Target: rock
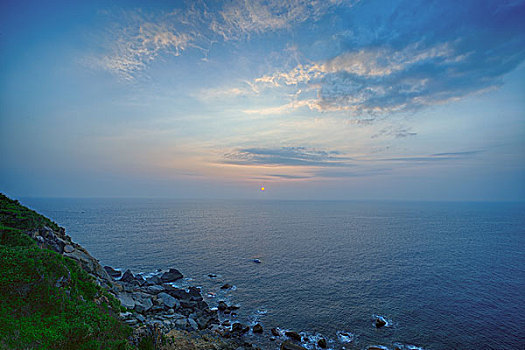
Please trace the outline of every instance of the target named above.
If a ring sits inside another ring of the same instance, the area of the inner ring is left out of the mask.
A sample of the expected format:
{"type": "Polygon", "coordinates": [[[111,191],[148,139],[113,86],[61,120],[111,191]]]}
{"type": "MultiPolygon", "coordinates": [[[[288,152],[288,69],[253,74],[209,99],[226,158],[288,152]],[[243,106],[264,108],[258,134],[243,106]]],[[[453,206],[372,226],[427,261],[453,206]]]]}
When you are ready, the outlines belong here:
{"type": "Polygon", "coordinates": [[[305,350],[307,349],[299,345],[297,345],[289,341],[285,341],[281,344],[280,349],[283,350],[305,350]]]}
{"type": "Polygon", "coordinates": [[[115,279],[119,278],[122,274],[121,271],[113,269],[113,268],[109,266],[105,266],[103,267],[108,274],[108,275],[114,279],[115,279]]]}
{"type": "Polygon", "coordinates": [[[233,324],[232,327],[231,331],[234,332],[243,333],[248,331],[249,329],[249,327],[246,327],[244,326],[240,323],[237,322],[233,324]]]}
{"type": "Polygon", "coordinates": [[[301,337],[297,332],[291,331],[287,331],[286,330],[285,335],[291,339],[298,341],[301,341],[301,337]]]}
{"type": "Polygon", "coordinates": [[[221,286],[221,289],[225,290],[226,289],[231,289],[232,287],[232,285],[227,283],[228,284],[223,284],[225,285],[221,286]]]}
{"type": "Polygon", "coordinates": [[[164,305],[168,308],[178,308],[180,305],[179,301],[172,296],[164,292],[162,292],[157,295],[158,299],[159,298],[163,301],[164,305]]]}
{"type": "Polygon", "coordinates": [[[227,304],[223,301],[219,301],[218,305],[218,309],[219,311],[223,311],[227,309],[228,308],[227,304]]]}
{"type": "Polygon", "coordinates": [[[138,314],[135,316],[136,318],[139,322],[143,322],[145,321],[145,317],[143,315],[139,314],[138,314]]]}
{"type": "Polygon", "coordinates": [[[253,333],[263,333],[263,328],[258,322],[257,324],[253,326],[253,333]]]}
{"type": "Polygon", "coordinates": [[[187,324],[187,322],[185,318],[181,318],[183,319],[177,319],[175,322],[176,326],[178,326],[180,328],[185,328],[187,324]]]}
{"type": "Polygon", "coordinates": [[[327,347],[327,343],[325,339],[323,338],[322,338],[318,340],[317,345],[321,348],[325,348],[327,347]]]}
{"type": "Polygon", "coordinates": [[[197,323],[194,319],[190,318],[189,317],[187,321],[188,323],[192,329],[197,330],[199,329],[199,327],[197,323]]]}
{"type": "Polygon", "coordinates": [[[118,294],[117,297],[121,303],[122,306],[129,309],[133,309],[135,306],[135,301],[129,293],[120,293],[122,294],[118,294]]]}
{"type": "Polygon", "coordinates": [[[91,256],[88,252],[79,245],[75,245],[76,249],[70,253],[64,253],[63,255],[77,261],[80,265],[83,270],[92,275],[106,281],[111,284],[111,278],[105,270],[96,259],[91,256]]]}
{"type": "Polygon", "coordinates": [[[215,274],[211,273],[207,275],[209,276],[208,277],[212,278],[216,278],[218,276],[215,274]]]}
{"type": "Polygon", "coordinates": [[[76,249],[71,245],[68,244],[64,246],[64,252],[67,253],[71,253],[76,249]]]}
{"type": "Polygon", "coordinates": [[[370,350],[385,350],[385,348],[378,346],[369,346],[365,349],[370,350]]]}
{"type": "Polygon", "coordinates": [[[135,278],[132,273],[129,269],[127,269],[122,276],[120,280],[121,281],[125,282],[130,283],[135,280],[135,278]]]}
{"type": "Polygon", "coordinates": [[[229,308],[231,310],[238,310],[240,307],[241,306],[235,305],[230,305],[229,308]]]}
{"type": "Polygon", "coordinates": [[[158,285],[162,284],[162,281],[160,277],[156,275],[146,278],[146,284],[149,285],[158,285]]]}
{"type": "Polygon", "coordinates": [[[381,317],[377,317],[375,321],[375,324],[376,328],[380,328],[386,325],[386,321],[381,317]]]}
{"type": "Polygon", "coordinates": [[[163,274],[162,273],[161,279],[163,283],[173,282],[182,278],[183,278],[183,276],[178,270],[171,268],[168,271],[163,274]]]}
{"type": "Polygon", "coordinates": [[[154,286],[149,286],[146,288],[146,292],[150,293],[155,295],[160,293],[166,290],[165,289],[163,286],[157,285],[152,285],[154,286]]]}
{"type": "Polygon", "coordinates": [[[270,331],[272,335],[276,337],[280,337],[281,335],[281,334],[277,328],[272,328],[270,331]]]}
{"type": "Polygon", "coordinates": [[[143,276],[139,275],[136,275],[135,278],[135,280],[131,282],[139,286],[144,286],[142,285],[146,284],[146,281],[143,276]]]}
{"type": "Polygon", "coordinates": [[[149,310],[153,307],[153,303],[151,299],[149,298],[147,298],[140,301],[135,301],[136,305],[135,306],[135,310],[138,312],[142,313],[149,310]]]}
{"type": "Polygon", "coordinates": [[[261,260],[256,258],[256,259],[251,260],[255,263],[260,264],[261,262],[261,260]]]}
{"type": "Polygon", "coordinates": [[[191,286],[191,287],[188,288],[188,294],[190,295],[190,299],[193,301],[202,301],[203,299],[199,288],[191,286]]]}

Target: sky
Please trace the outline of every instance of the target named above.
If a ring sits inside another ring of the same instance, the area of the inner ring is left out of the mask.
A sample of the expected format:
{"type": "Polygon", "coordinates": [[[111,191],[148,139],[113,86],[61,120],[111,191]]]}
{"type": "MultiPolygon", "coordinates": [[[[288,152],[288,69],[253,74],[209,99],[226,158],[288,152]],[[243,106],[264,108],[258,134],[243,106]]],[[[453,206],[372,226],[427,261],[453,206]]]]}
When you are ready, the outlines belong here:
{"type": "Polygon", "coordinates": [[[452,200],[525,201],[525,0],[470,1],[278,0],[182,1],[7,1],[0,3],[0,191],[15,197],[162,197],[185,198],[452,200]]]}

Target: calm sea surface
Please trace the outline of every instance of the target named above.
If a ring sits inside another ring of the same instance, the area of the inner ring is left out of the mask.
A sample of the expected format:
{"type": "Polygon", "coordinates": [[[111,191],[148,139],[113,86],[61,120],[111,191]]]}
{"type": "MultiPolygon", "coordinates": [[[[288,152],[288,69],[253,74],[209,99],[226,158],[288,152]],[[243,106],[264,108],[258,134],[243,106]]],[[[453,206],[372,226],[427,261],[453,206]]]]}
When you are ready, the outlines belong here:
{"type": "MultiPolygon", "coordinates": [[[[242,305],[237,318],[247,322],[261,322],[265,329],[279,327],[327,337],[331,348],[362,349],[369,345],[383,345],[391,349],[395,343],[415,345],[427,349],[525,349],[525,205],[508,203],[453,203],[298,201],[189,201],[134,199],[24,199],[23,203],[50,217],[66,228],[68,234],[104,264],[137,272],[151,272],[158,268],[176,267],[189,279],[183,282],[203,287],[203,293],[216,292],[217,298],[206,298],[212,306],[222,299],[242,305]],[[372,323],[373,314],[383,315],[389,322],[389,326],[377,330],[372,323]],[[351,343],[341,343],[337,331],[350,332],[356,336],[351,343]],[[220,286],[226,282],[235,285],[235,290],[221,291],[220,286]],[[214,279],[207,277],[210,273],[219,275],[214,279]],[[261,264],[253,263],[254,258],[261,259],[261,264]]],[[[264,344],[265,348],[274,349],[276,344],[264,344]]]]}

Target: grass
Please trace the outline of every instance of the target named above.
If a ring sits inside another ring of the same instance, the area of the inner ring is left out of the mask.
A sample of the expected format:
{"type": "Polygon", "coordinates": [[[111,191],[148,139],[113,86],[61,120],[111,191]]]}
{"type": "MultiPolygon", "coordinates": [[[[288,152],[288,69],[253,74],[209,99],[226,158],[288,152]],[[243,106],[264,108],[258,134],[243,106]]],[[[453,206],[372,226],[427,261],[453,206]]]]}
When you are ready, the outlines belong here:
{"type": "Polygon", "coordinates": [[[74,261],[48,249],[41,249],[26,233],[46,226],[58,232],[59,226],[49,219],[23,206],[17,201],[0,194],[0,349],[127,349],[131,348],[127,340],[132,329],[120,322],[117,315],[120,310],[120,303],[105,290],[94,283],[93,279],[74,261]]]}

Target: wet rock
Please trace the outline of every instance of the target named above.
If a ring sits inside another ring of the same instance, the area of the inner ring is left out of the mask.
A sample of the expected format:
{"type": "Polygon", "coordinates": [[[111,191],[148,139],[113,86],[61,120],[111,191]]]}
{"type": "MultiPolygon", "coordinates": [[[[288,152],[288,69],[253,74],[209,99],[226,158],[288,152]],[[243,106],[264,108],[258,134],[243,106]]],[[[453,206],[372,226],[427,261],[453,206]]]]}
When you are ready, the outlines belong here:
{"type": "Polygon", "coordinates": [[[232,325],[232,327],[231,331],[234,332],[240,333],[244,333],[248,331],[249,331],[249,327],[246,327],[242,325],[243,324],[237,322],[232,325]]]}
{"type": "Polygon", "coordinates": [[[297,345],[289,341],[285,341],[281,344],[280,349],[283,350],[305,350],[307,349],[299,345],[297,345]]]}
{"type": "Polygon", "coordinates": [[[218,305],[218,309],[219,311],[223,311],[227,309],[228,308],[227,304],[223,301],[219,301],[218,305]]]}
{"type": "Polygon", "coordinates": [[[257,258],[256,258],[252,260],[254,263],[260,264],[261,262],[261,260],[257,258]]]}
{"type": "Polygon", "coordinates": [[[207,275],[209,276],[208,277],[212,278],[216,278],[218,276],[215,274],[211,273],[207,275]]]}
{"type": "Polygon", "coordinates": [[[162,292],[157,295],[158,299],[159,298],[163,301],[164,305],[168,308],[178,308],[180,305],[178,300],[172,296],[164,292],[162,292]]]}
{"type": "Polygon", "coordinates": [[[132,273],[129,269],[127,269],[122,276],[120,280],[121,281],[125,282],[130,283],[135,280],[135,278],[132,273]]]}
{"type": "Polygon", "coordinates": [[[270,331],[273,336],[278,337],[281,335],[278,329],[276,328],[272,328],[270,331]]]}
{"type": "Polygon", "coordinates": [[[301,337],[297,332],[293,331],[288,331],[284,333],[286,334],[285,335],[291,339],[298,341],[301,341],[301,337]]]}
{"type": "Polygon", "coordinates": [[[150,286],[156,285],[160,285],[162,282],[162,281],[160,277],[156,275],[146,278],[146,284],[150,286]]]}
{"type": "Polygon", "coordinates": [[[139,286],[142,286],[146,284],[146,281],[143,276],[139,275],[136,275],[134,281],[133,279],[132,283],[139,286]]]}
{"type": "Polygon", "coordinates": [[[374,323],[375,323],[376,328],[380,328],[386,325],[386,321],[381,317],[377,317],[374,323]]]}
{"type": "Polygon", "coordinates": [[[105,271],[106,271],[111,278],[115,279],[119,278],[122,274],[121,271],[113,269],[112,267],[108,266],[104,266],[105,271]]]}
{"type": "Polygon", "coordinates": [[[323,338],[322,338],[318,340],[317,344],[320,348],[324,348],[323,349],[327,347],[327,343],[325,339],[323,338]]]}
{"type": "Polygon", "coordinates": [[[225,290],[227,289],[231,289],[232,287],[232,285],[227,283],[225,284],[222,286],[221,285],[221,289],[225,290]]]}
{"type": "Polygon", "coordinates": [[[253,326],[253,333],[263,333],[263,328],[258,322],[257,324],[253,326]]]}
{"type": "Polygon", "coordinates": [[[176,281],[184,277],[183,276],[177,269],[170,268],[167,272],[166,272],[160,277],[163,283],[173,282],[176,281]]]}
{"type": "Polygon", "coordinates": [[[76,249],[71,245],[68,244],[64,246],[64,252],[67,253],[71,253],[76,249]]]}
{"type": "Polygon", "coordinates": [[[190,295],[190,299],[193,301],[202,301],[203,299],[199,288],[193,286],[188,288],[188,294],[190,295]]]}

